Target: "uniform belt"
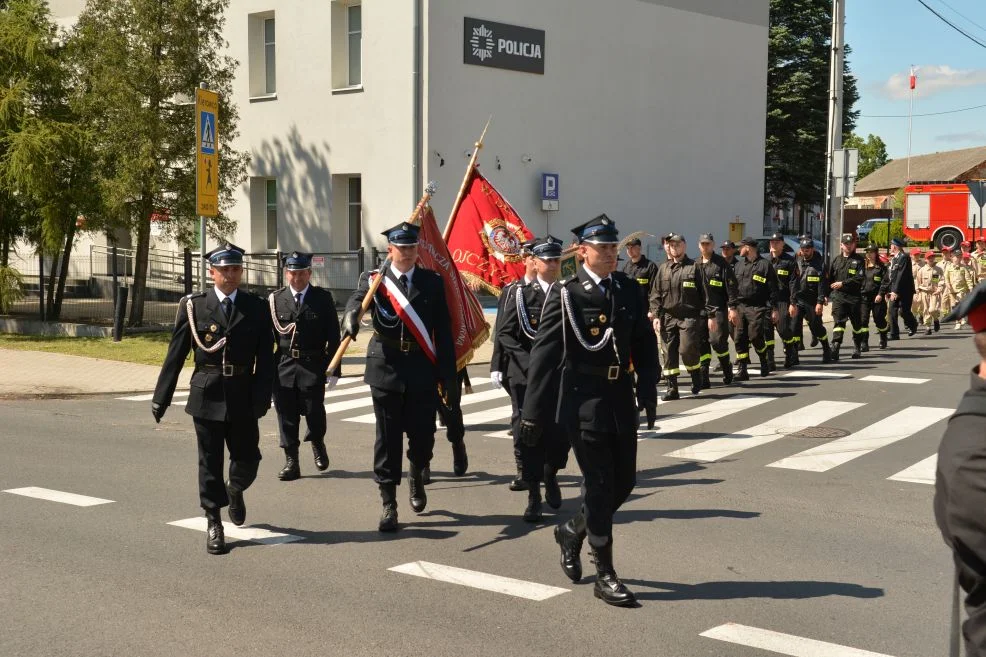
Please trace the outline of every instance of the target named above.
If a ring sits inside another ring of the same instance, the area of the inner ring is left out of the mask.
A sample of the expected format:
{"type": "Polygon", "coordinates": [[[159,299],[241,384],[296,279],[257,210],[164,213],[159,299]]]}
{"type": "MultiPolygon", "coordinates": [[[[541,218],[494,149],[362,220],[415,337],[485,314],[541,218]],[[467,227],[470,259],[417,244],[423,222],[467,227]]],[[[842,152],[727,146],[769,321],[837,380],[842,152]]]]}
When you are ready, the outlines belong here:
{"type": "Polygon", "coordinates": [[[421,347],[416,341],[396,340],[382,335],[378,332],[375,331],[374,334],[381,343],[385,345],[399,350],[403,353],[409,353],[421,351],[421,347]]]}
{"type": "Polygon", "coordinates": [[[325,356],[326,354],[324,350],[314,350],[292,349],[284,349],[283,353],[294,359],[302,359],[321,358],[325,356]]]}
{"type": "Polygon", "coordinates": [[[222,365],[204,364],[198,364],[195,369],[197,371],[217,371],[221,372],[223,376],[228,377],[244,375],[253,373],[250,366],[226,364],[222,365]]]}
{"type": "Polygon", "coordinates": [[[610,381],[617,381],[623,373],[628,373],[627,369],[618,364],[606,366],[596,366],[579,363],[574,363],[574,369],[581,374],[603,377],[610,381]]]}

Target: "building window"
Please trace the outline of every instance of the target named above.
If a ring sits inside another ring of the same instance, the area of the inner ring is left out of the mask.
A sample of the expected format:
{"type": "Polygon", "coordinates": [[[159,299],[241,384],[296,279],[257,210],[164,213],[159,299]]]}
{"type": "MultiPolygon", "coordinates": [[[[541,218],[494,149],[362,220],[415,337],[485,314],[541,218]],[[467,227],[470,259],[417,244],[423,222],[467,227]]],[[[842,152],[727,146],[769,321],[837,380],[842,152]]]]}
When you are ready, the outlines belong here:
{"type": "Polygon", "coordinates": [[[273,11],[248,15],[248,65],[250,98],[265,100],[275,97],[276,91],[276,28],[275,16],[273,11]]]}
{"type": "Polygon", "coordinates": [[[278,246],[277,233],[277,215],[276,180],[269,178],[266,182],[266,248],[276,250],[278,246]]]}
{"type": "Polygon", "coordinates": [[[347,7],[348,43],[348,85],[353,86],[361,84],[361,5],[355,5],[347,7]]]}
{"type": "Polygon", "coordinates": [[[272,94],[276,92],[275,39],[275,18],[266,18],[263,23],[264,45],[265,79],[265,93],[272,94]]]}
{"type": "Polygon", "coordinates": [[[360,249],[362,245],[362,224],[361,177],[350,177],[348,180],[348,202],[349,250],[356,251],[360,249]]]}

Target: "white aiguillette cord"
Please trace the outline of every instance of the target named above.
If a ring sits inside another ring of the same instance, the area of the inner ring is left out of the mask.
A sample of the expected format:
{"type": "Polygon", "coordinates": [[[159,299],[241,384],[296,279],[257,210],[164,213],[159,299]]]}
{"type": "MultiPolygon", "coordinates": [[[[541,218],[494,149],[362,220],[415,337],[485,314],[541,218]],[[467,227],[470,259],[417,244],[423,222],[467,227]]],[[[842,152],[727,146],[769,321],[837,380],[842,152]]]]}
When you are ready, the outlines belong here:
{"type": "Polygon", "coordinates": [[[290,332],[291,336],[289,346],[289,350],[294,348],[293,347],[296,331],[296,322],[293,322],[284,327],[280,324],[276,315],[274,293],[270,293],[268,298],[272,322],[276,331],[282,335],[286,335],[290,332]]]}
{"type": "MultiPolygon", "coordinates": [[[[204,345],[198,335],[195,320],[193,307],[190,298],[186,296],[186,312],[190,330],[191,337],[195,345],[205,352],[210,354],[215,352],[225,346],[227,340],[226,335],[217,341],[215,345],[209,346],[204,345]]],[[[225,361],[225,352],[224,359],[225,361]]]]}

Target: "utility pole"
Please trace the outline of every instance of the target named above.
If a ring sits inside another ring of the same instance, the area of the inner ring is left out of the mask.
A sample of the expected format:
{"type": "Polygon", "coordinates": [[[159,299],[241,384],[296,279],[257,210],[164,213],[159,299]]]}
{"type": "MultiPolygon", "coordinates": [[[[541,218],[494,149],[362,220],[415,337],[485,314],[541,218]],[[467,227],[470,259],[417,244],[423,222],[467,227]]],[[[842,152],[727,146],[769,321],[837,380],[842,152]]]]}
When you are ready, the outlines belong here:
{"type": "Polygon", "coordinates": [[[830,69],[829,112],[827,148],[827,157],[824,204],[825,220],[823,241],[826,251],[826,257],[839,251],[839,240],[841,236],[841,208],[843,199],[834,195],[834,186],[832,177],[834,151],[842,148],[843,98],[844,47],[845,0],[833,0],[830,69]]]}

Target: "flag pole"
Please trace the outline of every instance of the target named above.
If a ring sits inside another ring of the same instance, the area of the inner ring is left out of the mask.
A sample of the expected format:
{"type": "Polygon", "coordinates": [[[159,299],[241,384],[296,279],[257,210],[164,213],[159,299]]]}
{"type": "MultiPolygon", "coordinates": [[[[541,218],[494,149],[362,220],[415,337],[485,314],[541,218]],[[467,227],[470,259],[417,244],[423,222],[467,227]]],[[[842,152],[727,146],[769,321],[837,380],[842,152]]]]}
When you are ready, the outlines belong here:
{"type": "Polygon", "coordinates": [[[912,127],[913,105],[914,92],[916,84],[915,67],[911,65],[909,77],[909,95],[908,134],[908,144],[907,167],[906,181],[909,185],[911,181],[910,172],[910,168],[912,144],[912,127]]]}
{"type": "MultiPolygon", "coordinates": [[[[379,267],[380,274],[373,279],[367,292],[364,296],[357,318],[357,323],[361,320],[372,301],[373,297],[383,280],[383,271],[390,263],[389,256],[379,267]]],[[[423,195],[416,206],[407,222],[416,225],[420,220],[420,216],[434,194],[437,190],[437,183],[432,180],[426,187],[423,195]]],[[[330,375],[339,365],[345,352],[352,341],[352,336],[346,336],[341,342],[335,354],[326,371],[330,375]]]]}
{"type": "Polygon", "coordinates": [[[492,119],[491,114],[479,139],[474,145],[474,149],[465,173],[463,180],[456,198],[453,204],[449,219],[443,233],[443,239],[447,242],[452,229],[454,219],[464,198],[474,169],[478,160],[479,152],[483,146],[484,139],[492,119]]]}

